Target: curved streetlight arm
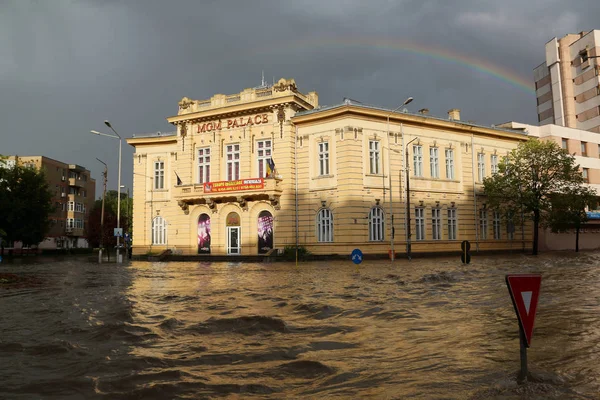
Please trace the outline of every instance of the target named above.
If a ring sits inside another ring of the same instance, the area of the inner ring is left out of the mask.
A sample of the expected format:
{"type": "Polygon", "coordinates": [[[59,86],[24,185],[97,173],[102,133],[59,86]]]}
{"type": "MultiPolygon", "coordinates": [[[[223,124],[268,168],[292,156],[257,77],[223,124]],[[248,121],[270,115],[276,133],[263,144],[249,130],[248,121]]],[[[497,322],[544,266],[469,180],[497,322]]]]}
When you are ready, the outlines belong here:
{"type": "Polygon", "coordinates": [[[115,134],[120,140],[121,138],[121,137],[114,129],[111,124],[108,120],[105,120],[104,122],[106,126],[110,128],[115,134]]]}
{"type": "Polygon", "coordinates": [[[117,139],[121,139],[121,137],[117,135],[117,136],[100,132],[93,130],[91,130],[90,133],[97,135],[99,135],[113,138],[117,139]]]}

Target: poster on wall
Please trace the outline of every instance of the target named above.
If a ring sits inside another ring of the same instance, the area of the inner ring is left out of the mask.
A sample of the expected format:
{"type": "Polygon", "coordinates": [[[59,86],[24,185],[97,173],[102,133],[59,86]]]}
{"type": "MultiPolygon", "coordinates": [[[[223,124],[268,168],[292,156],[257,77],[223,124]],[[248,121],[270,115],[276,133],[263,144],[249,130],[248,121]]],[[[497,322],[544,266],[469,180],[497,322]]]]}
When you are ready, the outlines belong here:
{"type": "Polygon", "coordinates": [[[258,254],[266,254],[269,250],[273,249],[273,219],[272,214],[268,211],[262,211],[258,217],[258,254]]]}
{"type": "Polygon", "coordinates": [[[210,254],[211,239],[210,228],[210,218],[208,214],[201,214],[198,220],[198,228],[197,232],[198,236],[198,254],[210,254]]]}

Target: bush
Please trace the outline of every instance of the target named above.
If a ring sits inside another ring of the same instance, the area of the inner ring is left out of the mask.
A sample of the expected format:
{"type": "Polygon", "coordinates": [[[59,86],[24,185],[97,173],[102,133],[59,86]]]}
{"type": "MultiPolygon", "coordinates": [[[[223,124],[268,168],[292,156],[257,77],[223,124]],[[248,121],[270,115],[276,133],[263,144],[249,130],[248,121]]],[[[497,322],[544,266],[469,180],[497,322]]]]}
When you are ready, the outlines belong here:
{"type": "MultiPolygon", "coordinates": [[[[296,246],[290,245],[284,247],[284,249],[282,258],[287,261],[295,261],[296,257],[296,246]]],[[[308,256],[310,256],[310,252],[303,246],[298,246],[298,259],[301,260],[307,257],[308,256]]]]}

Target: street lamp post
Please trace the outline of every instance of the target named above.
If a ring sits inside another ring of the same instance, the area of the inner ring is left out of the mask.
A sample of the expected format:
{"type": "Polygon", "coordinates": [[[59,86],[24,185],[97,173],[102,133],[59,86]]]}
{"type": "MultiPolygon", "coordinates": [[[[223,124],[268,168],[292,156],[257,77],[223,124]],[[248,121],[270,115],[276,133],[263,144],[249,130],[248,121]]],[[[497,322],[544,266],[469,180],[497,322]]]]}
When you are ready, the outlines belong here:
{"type": "MultiPolygon", "coordinates": [[[[121,183],[121,177],[122,143],[122,138],[114,129],[109,121],[105,119],[104,124],[108,127],[113,131],[115,135],[107,134],[92,130],[91,133],[118,139],[119,141],[118,181],[117,211],[117,229],[121,228],[120,227],[120,217],[121,183]]],[[[117,236],[116,257],[116,262],[121,263],[122,261],[119,250],[120,243],[119,236],[117,236]]]]}
{"type": "Polygon", "coordinates": [[[408,260],[411,260],[411,228],[410,205],[410,192],[409,167],[408,156],[409,158],[408,145],[419,138],[415,137],[406,144],[405,151],[405,160],[406,182],[406,190],[407,194],[406,207],[406,221],[407,249],[406,248],[408,260]]]}
{"type": "Polygon", "coordinates": [[[389,187],[389,191],[390,207],[389,209],[391,218],[390,219],[390,248],[391,252],[390,254],[391,262],[393,263],[395,259],[394,244],[394,223],[393,208],[392,185],[391,160],[391,149],[389,145],[389,132],[390,116],[396,112],[397,110],[413,101],[413,97],[408,97],[403,103],[387,115],[387,125],[386,132],[387,130],[388,150],[388,165],[389,187]]]}
{"type": "Polygon", "coordinates": [[[103,193],[101,211],[101,231],[99,251],[99,257],[98,261],[101,265],[103,257],[104,235],[104,213],[105,199],[107,179],[107,164],[100,159],[96,158],[100,163],[104,164],[103,181],[103,193]]]}

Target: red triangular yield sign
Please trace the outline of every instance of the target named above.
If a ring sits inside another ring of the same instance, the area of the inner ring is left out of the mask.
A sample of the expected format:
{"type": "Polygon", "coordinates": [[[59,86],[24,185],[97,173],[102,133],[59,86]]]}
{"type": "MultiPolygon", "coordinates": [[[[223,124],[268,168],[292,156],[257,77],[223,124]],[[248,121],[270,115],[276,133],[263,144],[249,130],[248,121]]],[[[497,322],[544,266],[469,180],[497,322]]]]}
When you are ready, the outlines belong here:
{"type": "Polygon", "coordinates": [[[528,348],[530,346],[534,325],[537,307],[541,284],[541,275],[537,275],[533,274],[529,275],[506,275],[506,281],[519,322],[521,328],[525,336],[528,348]]]}

